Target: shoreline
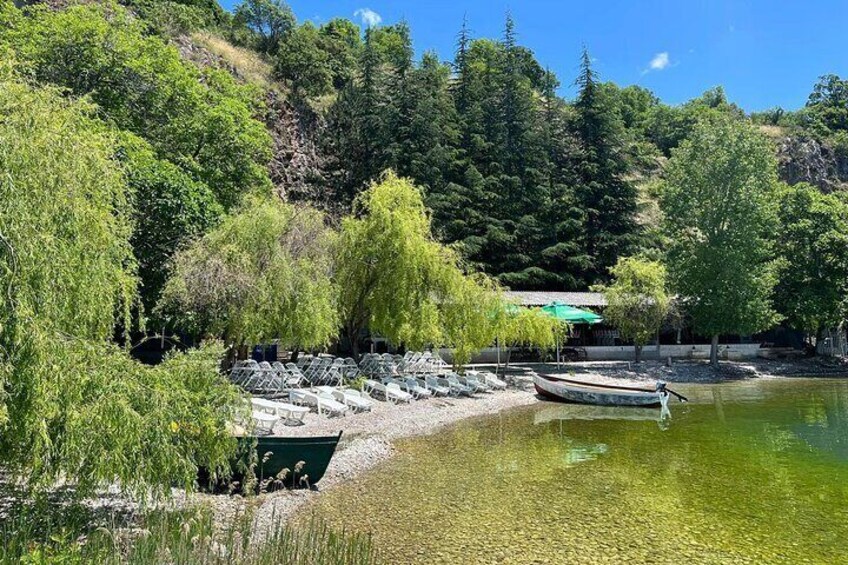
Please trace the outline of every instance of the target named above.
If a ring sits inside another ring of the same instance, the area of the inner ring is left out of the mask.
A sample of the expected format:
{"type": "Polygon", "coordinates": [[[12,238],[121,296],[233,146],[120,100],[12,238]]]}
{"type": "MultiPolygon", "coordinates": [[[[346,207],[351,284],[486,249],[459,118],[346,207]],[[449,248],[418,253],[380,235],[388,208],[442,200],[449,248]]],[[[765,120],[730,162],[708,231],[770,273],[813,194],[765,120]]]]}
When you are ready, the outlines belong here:
{"type": "MultiPolygon", "coordinates": [[[[291,436],[331,435],[343,431],[342,440],[323,479],[314,490],[282,490],[253,497],[195,494],[189,496],[187,502],[196,502],[210,506],[219,520],[227,520],[248,508],[254,510],[254,526],[260,533],[277,521],[291,521],[324,493],[373,469],[394,455],[394,441],[430,435],[447,426],[472,418],[485,416],[541,402],[530,383],[524,381],[524,388],[511,387],[505,391],[484,394],[469,398],[436,398],[399,405],[376,401],[373,411],[332,418],[311,413],[307,415],[304,426],[277,426],[275,434],[291,436]]],[[[702,361],[680,361],[668,367],[658,361],[629,366],[626,362],[597,362],[564,364],[558,371],[555,365],[532,364],[532,368],[538,372],[557,373],[599,383],[633,385],[662,380],[672,383],[713,384],[753,379],[805,377],[831,378],[848,377],[846,366],[796,361],[757,360],[746,361],[724,361],[716,371],[702,361]]]]}
{"type": "Polygon", "coordinates": [[[321,482],[312,490],[282,490],[251,497],[236,495],[213,495],[198,493],[189,496],[185,502],[205,504],[212,508],[217,520],[226,521],[248,508],[254,510],[254,528],[260,532],[267,531],[274,521],[290,521],[306,506],[324,493],[371,470],[391,458],[394,453],[394,441],[430,435],[447,426],[472,418],[496,414],[502,411],[531,405],[539,401],[534,391],[511,388],[504,391],[484,394],[468,398],[435,398],[398,405],[376,401],[373,411],[331,418],[311,413],[306,417],[306,425],[277,427],[274,432],[294,436],[304,436],[343,433],[341,442],[321,482]]]}

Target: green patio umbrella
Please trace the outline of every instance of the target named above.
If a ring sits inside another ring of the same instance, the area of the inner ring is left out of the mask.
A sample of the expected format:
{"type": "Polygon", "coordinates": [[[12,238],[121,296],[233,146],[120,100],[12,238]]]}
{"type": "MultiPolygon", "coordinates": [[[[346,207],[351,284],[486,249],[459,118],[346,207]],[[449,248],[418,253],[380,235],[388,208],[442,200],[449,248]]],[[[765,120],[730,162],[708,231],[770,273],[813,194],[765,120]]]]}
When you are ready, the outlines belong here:
{"type": "Polygon", "coordinates": [[[558,302],[552,302],[541,308],[545,313],[559,320],[565,321],[572,324],[596,324],[604,321],[601,316],[591,312],[583,310],[558,302]]]}
{"type": "MultiPolygon", "coordinates": [[[[560,303],[555,301],[542,307],[542,311],[558,320],[564,321],[573,324],[596,324],[603,321],[603,317],[588,311],[582,310],[566,304],[560,303]]],[[[557,338],[557,367],[560,368],[560,349],[559,338],[557,338]]]]}

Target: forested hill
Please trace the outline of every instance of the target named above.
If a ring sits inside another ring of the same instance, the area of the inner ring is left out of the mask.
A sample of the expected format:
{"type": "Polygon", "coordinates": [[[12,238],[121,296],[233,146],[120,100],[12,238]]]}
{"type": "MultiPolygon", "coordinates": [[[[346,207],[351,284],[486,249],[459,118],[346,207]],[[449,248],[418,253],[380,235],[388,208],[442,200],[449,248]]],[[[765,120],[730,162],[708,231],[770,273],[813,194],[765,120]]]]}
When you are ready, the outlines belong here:
{"type": "Polygon", "coordinates": [[[790,182],[809,181],[826,191],[840,190],[848,180],[848,82],[829,75],[814,86],[807,106],[798,112],[771,111],[748,116],[717,87],[681,106],[667,106],[645,88],[608,83],[593,70],[588,52],[562,55],[581,62],[578,76],[556,77],[520,41],[520,24],[506,15],[502,37],[474,38],[465,22],[458,22],[454,60],[444,61],[431,52],[415,58],[408,22],[365,29],[341,17],[320,25],[298,21],[288,7],[277,0],[246,0],[231,15],[211,0],[128,0],[125,4],[59,1],[22,7],[0,0],[0,51],[4,59],[3,72],[90,102],[97,121],[120,138],[120,158],[134,191],[136,222],[132,243],[140,265],[144,301],[151,306],[158,298],[169,256],[184,241],[206,231],[247,192],[275,190],[283,198],[309,202],[337,215],[347,210],[358,192],[389,168],[423,186],[439,238],[457,245],[467,260],[514,288],[582,289],[605,278],[618,257],[661,248],[654,190],[666,160],[699,121],[717,113],[755,122],[774,141],[783,179],[790,182]],[[555,93],[562,82],[577,83],[576,99],[564,100],[555,93]]]}

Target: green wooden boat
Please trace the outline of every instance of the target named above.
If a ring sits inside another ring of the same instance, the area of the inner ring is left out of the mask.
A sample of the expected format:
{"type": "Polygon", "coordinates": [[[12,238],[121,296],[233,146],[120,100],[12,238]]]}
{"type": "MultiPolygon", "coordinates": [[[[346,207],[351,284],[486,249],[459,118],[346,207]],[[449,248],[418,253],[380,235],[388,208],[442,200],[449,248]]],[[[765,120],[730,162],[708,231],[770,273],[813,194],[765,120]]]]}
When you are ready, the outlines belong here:
{"type": "Polygon", "coordinates": [[[284,488],[312,488],[323,478],[342,435],[342,431],[336,436],[303,437],[247,436],[239,438],[240,448],[238,457],[232,463],[233,475],[226,481],[210,482],[208,473],[203,470],[199,473],[198,482],[201,486],[210,485],[213,492],[226,492],[240,489],[249,475],[248,465],[254,454],[256,463],[253,469],[256,479],[257,489],[267,491],[278,490],[284,488]]]}

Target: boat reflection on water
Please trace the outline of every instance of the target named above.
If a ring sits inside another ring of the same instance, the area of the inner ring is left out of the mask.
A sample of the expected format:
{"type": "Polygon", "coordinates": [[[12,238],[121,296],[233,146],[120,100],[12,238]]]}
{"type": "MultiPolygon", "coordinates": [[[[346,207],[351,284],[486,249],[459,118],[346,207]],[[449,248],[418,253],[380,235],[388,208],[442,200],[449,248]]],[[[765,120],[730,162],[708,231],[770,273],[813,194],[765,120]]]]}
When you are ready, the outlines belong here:
{"type": "Polygon", "coordinates": [[[559,425],[559,435],[563,444],[562,462],[566,468],[582,463],[595,460],[609,452],[609,446],[605,443],[591,443],[578,441],[568,435],[567,430],[569,421],[586,421],[607,420],[630,421],[655,421],[661,430],[667,430],[670,424],[670,414],[666,406],[655,408],[600,406],[576,404],[557,404],[546,406],[536,411],[533,416],[534,425],[547,425],[557,421],[559,425]]]}
{"type": "Polygon", "coordinates": [[[661,429],[667,429],[671,418],[671,414],[667,407],[655,408],[621,407],[572,404],[558,404],[541,408],[534,413],[534,424],[538,425],[556,421],[581,420],[610,420],[633,421],[656,421],[661,429]]]}

